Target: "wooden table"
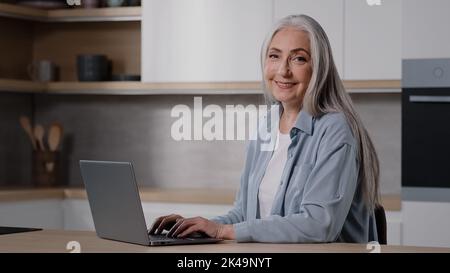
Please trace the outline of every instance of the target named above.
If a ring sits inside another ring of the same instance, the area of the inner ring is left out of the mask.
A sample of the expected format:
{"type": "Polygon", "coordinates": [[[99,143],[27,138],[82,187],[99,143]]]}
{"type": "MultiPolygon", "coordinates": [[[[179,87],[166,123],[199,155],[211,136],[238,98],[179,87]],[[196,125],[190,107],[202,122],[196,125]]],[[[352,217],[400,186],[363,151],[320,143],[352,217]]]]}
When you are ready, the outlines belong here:
{"type": "MultiPolygon", "coordinates": [[[[292,252],[296,253],[313,252],[371,252],[366,249],[366,244],[342,244],[338,243],[326,244],[272,244],[250,243],[237,243],[234,241],[226,241],[215,244],[148,247],[106,240],[98,238],[94,232],[83,231],[44,230],[40,231],[5,235],[0,235],[0,252],[70,252],[67,248],[69,242],[75,241],[79,243],[81,248],[81,252],[118,252],[149,253],[258,253],[274,253],[281,252],[285,253],[292,252]]],[[[450,253],[450,248],[413,247],[409,246],[381,246],[381,253],[394,252],[441,252],[450,253]]]]}

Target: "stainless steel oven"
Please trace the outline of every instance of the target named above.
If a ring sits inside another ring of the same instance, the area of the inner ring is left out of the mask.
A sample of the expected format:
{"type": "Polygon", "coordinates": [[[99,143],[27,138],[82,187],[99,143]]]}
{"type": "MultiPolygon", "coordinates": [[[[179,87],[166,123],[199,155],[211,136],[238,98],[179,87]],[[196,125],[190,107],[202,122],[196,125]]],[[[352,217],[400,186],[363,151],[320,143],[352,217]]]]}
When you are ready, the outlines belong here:
{"type": "Polygon", "coordinates": [[[413,60],[403,60],[402,93],[402,198],[406,200],[439,201],[450,201],[450,59],[417,59],[413,60]]]}

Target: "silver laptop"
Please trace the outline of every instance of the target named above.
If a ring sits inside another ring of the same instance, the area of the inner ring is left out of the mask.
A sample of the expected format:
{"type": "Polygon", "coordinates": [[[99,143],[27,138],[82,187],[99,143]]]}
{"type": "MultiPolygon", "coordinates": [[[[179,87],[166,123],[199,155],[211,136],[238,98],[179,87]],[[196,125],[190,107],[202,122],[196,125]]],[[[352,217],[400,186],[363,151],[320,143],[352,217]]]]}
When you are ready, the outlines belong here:
{"type": "Polygon", "coordinates": [[[132,164],[128,162],[116,162],[80,160],[81,175],[84,182],[97,235],[101,238],[143,245],[152,246],[190,244],[215,243],[222,240],[212,238],[195,236],[184,238],[170,238],[165,235],[149,235],[146,224],[132,164]]]}

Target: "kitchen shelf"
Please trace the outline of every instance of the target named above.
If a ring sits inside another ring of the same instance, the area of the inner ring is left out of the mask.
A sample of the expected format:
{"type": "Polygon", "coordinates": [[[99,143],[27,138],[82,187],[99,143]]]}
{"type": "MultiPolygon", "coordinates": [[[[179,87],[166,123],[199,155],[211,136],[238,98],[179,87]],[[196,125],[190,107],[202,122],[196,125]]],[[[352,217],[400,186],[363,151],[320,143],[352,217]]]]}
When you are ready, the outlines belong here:
{"type": "Polygon", "coordinates": [[[98,22],[113,21],[141,21],[141,7],[125,7],[103,8],[94,8],[90,9],[86,8],[71,8],[63,9],[47,10],[11,4],[0,3],[0,16],[5,17],[27,20],[41,22],[93,22],[100,21],[98,22]]]}
{"type": "MultiPolygon", "coordinates": [[[[211,83],[154,83],[132,82],[66,82],[38,83],[22,80],[18,80],[0,79],[0,91],[55,94],[80,95],[222,95],[245,94],[262,94],[259,82],[233,82],[211,83]]],[[[377,94],[382,93],[401,93],[400,81],[343,81],[349,93],[377,94]]]]}
{"type": "Polygon", "coordinates": [[[245,94],[262,94],[262,91],[260,91],[259,84],[255,82],[245,82],[215,83],[154,83],[132,82],[95,82],[91,83],[87,82],[57,82],[48,84],[46,93],[57,94],[88,94],[125,95],[209,95],[245,94]]]}
{"type": "Polygon", "coordinates": [[[12,4],[0,3],[0,16],[2,17],[6,17],[20,19],[28,20],[37,21],[45,20],[47,17],[47,11],[42,9],[39,9],[12,4]]]}
{"type": "Polygon", "coordinates": [[[401,89],[401,80],[344,80],[344,84],[347,89],[401,89]]]}
{"type": "Polygon", "coordinates": [[[0,79],[0,91],[4,91],[18,93],[41,93],[45,91],[47,87],[46,88],[46,84],[42,83],[38,83],[30,81],[24,80],[4,79],[0,79]]]}

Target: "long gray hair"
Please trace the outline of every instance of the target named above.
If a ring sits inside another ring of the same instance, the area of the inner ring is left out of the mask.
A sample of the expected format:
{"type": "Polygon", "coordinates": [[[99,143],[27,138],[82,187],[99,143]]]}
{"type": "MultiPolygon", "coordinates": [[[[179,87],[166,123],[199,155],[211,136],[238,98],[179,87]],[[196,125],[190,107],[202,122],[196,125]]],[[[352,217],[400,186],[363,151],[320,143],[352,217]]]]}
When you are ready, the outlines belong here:
{"type": "MultiPolygon", "coordinates": [[[[359,116],[355,110],[352,101],[343,84],[340,78],[333,59],[331,47],[327,35],[319,23],[309,16],[303,15],[292,15],[281,19],[274,26],[267,36],[262,48],[261,55],[262,70],[264,75],[265,60],[269,46],[275,34],[280,30],[286,27],[293,27],[306,32],[309,37],[311,50],[312,70],[313,70],[309,85],[304,95],[302,107],[314,117],[318,117],[324,114],[334,112],[344,113],[359,147],[357,154],[360,164],[358,178],[361,183],[364,201],[368,208],[372,210],[379,204],[379,161],[373,144],[359,116]]],[[[263,79],[263,85],[266,101],[269,105],[277,103],[271,92],[267,88],[263,79]]]]}

